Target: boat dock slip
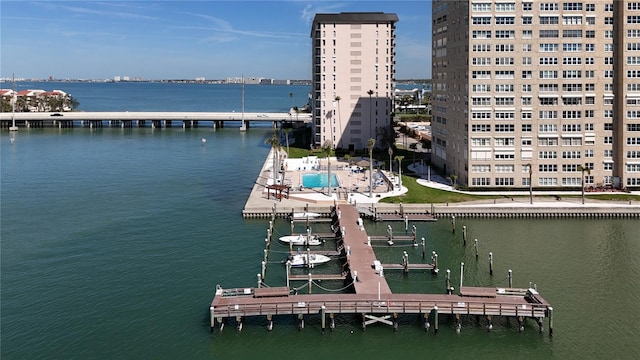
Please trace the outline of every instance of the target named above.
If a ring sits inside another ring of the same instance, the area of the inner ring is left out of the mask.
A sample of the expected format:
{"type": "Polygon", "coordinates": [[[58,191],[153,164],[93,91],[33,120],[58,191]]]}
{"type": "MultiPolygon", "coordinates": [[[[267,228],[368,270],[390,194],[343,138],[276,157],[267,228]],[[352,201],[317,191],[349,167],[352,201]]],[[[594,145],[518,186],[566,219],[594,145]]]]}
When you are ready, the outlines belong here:
{"type": "MultiPolygon", "coordinates": [[[[258,288],[246,288],[224,289],[218,285],[210,307],[210,327],[212,332],[218,325],[221,330],[230,318],[234,318],[238,329],[242,329],[243,318],[249,316],[265,316],[268,330],[273,329],[273,315],[296,315],[301,330],[304,326],[304,316],[320,316],[323,332],[328,316],[331,330],[335,327],[334,314],[348,314],[361,316],[363,329],[373,323],[387,324],[398,330],[398,314],[420,314],[426,331],[433,325],[435,335],[438,331],[439,315],[452,315],[458,332],[461,328],[461,315],[485,316],[489,330],[492,326],[492,316],[503,316],[516,317],[519,324],[520,331],[524,331],[524,319],[533,318],[542,332],[542,319],[549,318],[549,335],[553,330],[553,308],[533,289],[523,289],[511,288],[511,281],[508,288],[460,287],[460,294],[452,294],[449,270],[443,280],[447,294],[393,294],[383,274],[385,270],[430,270],[436,277],[438,273],[437,253],[432,252],[432,264],[417,263],[410,264],[406,251],[401,264],[382,264],[377,260],[358,210],[352,205],[342,204],[331,209],[332,226],[338,229],[336,237],[338,252],[317,251],[305,250],[305,254],[339,254],[339,259],[342,263],[342,272],[338,274],[290,274],[291,263],[287,262],[287,287],[263,287],[264,274],[258,274],[258,288]],[[342,281],[344,287],[340,291],[352,291],[337,293],[324,289],[319,281],[342,281]],[[289,281],[305,281],[309,283],[298,288],[291,287],[289,281]],[[321,288],[326,293],[312,294],[312,288],[321,288]],[[308,285],[306,294],[297,292],[308,285]]],[[[396,239],[415,240],[414,236],[401,236],[396,239]]],[[[383,239],[374,236],[374,240],[383,239]]]]}

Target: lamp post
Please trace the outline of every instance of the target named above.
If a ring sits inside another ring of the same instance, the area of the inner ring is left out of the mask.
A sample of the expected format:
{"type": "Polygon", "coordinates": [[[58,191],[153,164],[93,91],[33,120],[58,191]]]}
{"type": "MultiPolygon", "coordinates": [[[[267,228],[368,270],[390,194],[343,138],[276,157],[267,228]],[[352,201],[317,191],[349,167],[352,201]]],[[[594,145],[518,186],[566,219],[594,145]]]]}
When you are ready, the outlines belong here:
{"type": "Polygon", "coordinates": [[[370,165],[369,184],[369,197],[372,198],[372,188],[373,168],[373,161],[372,156],[373,148],[375,144],[375,139],[371,138],[367,141],[367,145],[369,149],[369,161],[370,165]]]}
{"type": "Polygon", "coordinates": [[[398,162],[399,170],[399,184],[400,190],[402,190],[402,186],[401,169],[401,163],[404,158],[404,156],[400,156],[400,155],[395,157],[398,162]]]}
{"type": "Polygon", "coordinates": [[[13,132],[18,130],[18,128],[15,123],[15,108],[17,100],[17,94],[15,90],[15,77],[16,76],[12,75],[12,84],[13,82],[12,89],[12,94],[10,102],[11,102],[12,112],[12,124],[9,128],[10,131],[13,132]]]}
{"type": "Polygon", "coordinates": [[[369,105],[370,119],[369,136],[370,134],[369,138],[372,138],[372,96],[374,92],[374,91],[370,89],[370,90],[366,91],[369,96],[369,105]]]}
{"type": "Polygon", "coordinates": [[[527,163],[529,175],[529,190],[530,204],[533,204],[532,187],[532,165],[530,162],[528,165],[527,163]]]}
{"type": "Polygon", "coordinates": [[[322,146],[323,151],[327,156],[328,172],[327,170],[328,188],[328,196],[330,196],[330,198],[332,194],[331,173],[331,167],[330,158],[333,147],[331,140],[325,140],[325,141],[322,146]]]}
{"type": "Polygon", "coordinates": [[[583,165],[578,165],[578,170],[581,171],[581,196],[582,204],[585,204],[584,181],[584,173],[587,172],[587,174],[590,174],[590,169],[585,163],[584,167],[583,165]]]}
{"type": "Polygon", "coordinates": [[[389,168],[389,172],[392,173],[392,160],[393,150],[391,146],[389,146],[388,150],[389,158],[390,156],[389,168]]]}

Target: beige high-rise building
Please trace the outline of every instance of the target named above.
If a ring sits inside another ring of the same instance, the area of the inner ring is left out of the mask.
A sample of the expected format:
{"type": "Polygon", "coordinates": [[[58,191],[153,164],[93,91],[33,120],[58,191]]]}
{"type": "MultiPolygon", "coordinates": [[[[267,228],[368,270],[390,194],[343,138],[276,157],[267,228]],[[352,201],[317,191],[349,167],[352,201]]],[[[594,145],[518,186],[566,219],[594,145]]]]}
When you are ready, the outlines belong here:
{"type": "Polygon", "coordinates": [[[472,188],[509,188],[564,189],[587,187],[609,186],[633,189],[640,189],[640,2],[603,0],[577,1],[486,0],[450,1],[434,0],[432,6],[432,86],[432,163],[457,179],[457,183],[472,188]]]}
{"type": "Polygon", "coordinates": [[[312,48],[312,100],[313,122],[313,143],[317,146],[321,146],[329,139],[334,147],[353,150],[366,148],[369,138],[377,140],[377,146],[384,146],[380,143],[383,129],[388,129],[391,122],[395,77],[395,24],[398,20],[397,15],[379,12],[368,12],[346,13],[336,14],[316,14],[311,30],[312,48]]]}

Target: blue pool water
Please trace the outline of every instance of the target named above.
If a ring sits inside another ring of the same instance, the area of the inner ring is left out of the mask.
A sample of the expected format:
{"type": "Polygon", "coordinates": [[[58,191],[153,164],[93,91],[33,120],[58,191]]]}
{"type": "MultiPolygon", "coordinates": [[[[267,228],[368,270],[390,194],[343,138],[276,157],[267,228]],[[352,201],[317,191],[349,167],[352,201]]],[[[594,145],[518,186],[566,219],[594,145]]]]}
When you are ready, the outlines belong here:
{"type": "MultiPolygon", "coordinates": [[[[319,173],[315,174],[306,174],[302,175],[302,181],[303,187],[310,188],[319,188],[328,187],[328,174],[324,173],[319,173]]],[[[339,187],[339,182],[337,177],[335,174],[331,174],[331,187],[339,187]]]]}

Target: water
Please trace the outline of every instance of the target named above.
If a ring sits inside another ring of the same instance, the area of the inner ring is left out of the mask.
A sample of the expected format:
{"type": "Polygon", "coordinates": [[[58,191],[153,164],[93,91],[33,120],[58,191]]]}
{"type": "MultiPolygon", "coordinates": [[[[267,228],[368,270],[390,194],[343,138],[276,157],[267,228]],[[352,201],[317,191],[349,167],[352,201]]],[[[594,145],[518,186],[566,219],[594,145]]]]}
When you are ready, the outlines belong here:
{"type": "MultiPolygon", "coordinates": [[[[187,84],[173,83],[134,82],[90,83],[66,82],[19,82],[15,84],[17,91],[28,89],[41,89],[49,91],[56,89],[64,90],[78,100],[80,111],[151,111],[238,112],[242,112],[242,84],[211,84],[191,83],[187,84]]],[[[246,112],[288,112],[291,107],[296,106],[301,108],[308,103],[308,95],[311,88],[305,85],[245,85],[244,108],[246,112]]],[[[0,84],[0,88],[11,88],[12,84],[4,82],[0,84]]]]}
{"type": "MultiPolygon", "coordinates": [[[[329,182],[327,173],[318,173],[316,174],[306,174],[302,175],[303,186],[309,188],[320,188],[327,187],[329,182]]],[[[337,177],[335,174],[331,174],[331,187],[339,187],[339,182],[337,177]]]]}
{"type": "MultiPolygon", "coordinates": [[[[226,287],[254,286],[262,257],[267,220],[243,220],[240,213],[269,150],[263,141],[270,137],[268,129],[252,128],[244,134],[231,127],[220,129],[20,129],[12,146],[5,131],[0,138],[0,211],[1,359],[139,359],[245,359],[301,356],[310,359],[333,357],[373,358],[424,357],[441,358],[636,359],[640,344],[640,315],[637,300],[640,296],[640,226],[637,220],[516,220],[458,219],[458,233],[452,235],[449,221],[416,224],[419,237],[426,237],[428,251],[437,250],[442,274],[437,278],[415,271],[406,276],[394,271],[385,273],[393,292],[443,292],[445,268],[451,268],[453,285],[458,288],[460,261],[465,262],[464,284],[480,286],[506,286],[507,270],[513,269],[514,286],[527,287],[531,281],[555,308],[554,338],[538,333],[533,322],[527,320],[525,333],[518,333],[515,320],[496,320],[493,332],[487,333],[473,318],[463,319],[462,333],[456,335],[450,318],[442,317],[439,335],[425,334],[415,316],[402,317],[398,333],[383,325],[369,326],[364,334],[353,317],[339,317],[336,331],[321,335],[318,318],[308,318],[304,331],[297,331],[295,318],[277,316],[274,331],[267,333],[265,318],[249,319],[239,335],[231,324],[221,333],[209,334],[208,309],[216,283],[226,287]],[[494,252],[494,277],[488,275],[488,251],[494,252]],[[469,244],[462,246],[460,226],[467,225],[469,244]],[[477,237],[481,255],[476,262],[472,242],[477,237]]],[[[280,287],[285,281],[283,261],[287,246],[274,242],[267,272],[267,284],[280,287]]],[[[383,243],[374,249],[382,262],[399,262],[403,250],[408,252],[412,262],[420,261],[420,248],[390,247],[383,243]]],[[[385,235],[387,223],[364,223],[371,235],[385,235]]],[[[276,223],[276,235],[288,234],[289,224],[281,220],[276,223]]],[[[391,223],[396,234],[404,233],[403,223],[391,223]]],[[[85,104],[109,110],[106,106],[81,100],[85,104]]],[[[338,288],[340,284],[325,282],[326,288],[338,288]]],[[[93,85],[84,84],[91,93],[93,85]]],[[[335,270],[329,262],[327,271],[335,270]]]]}

